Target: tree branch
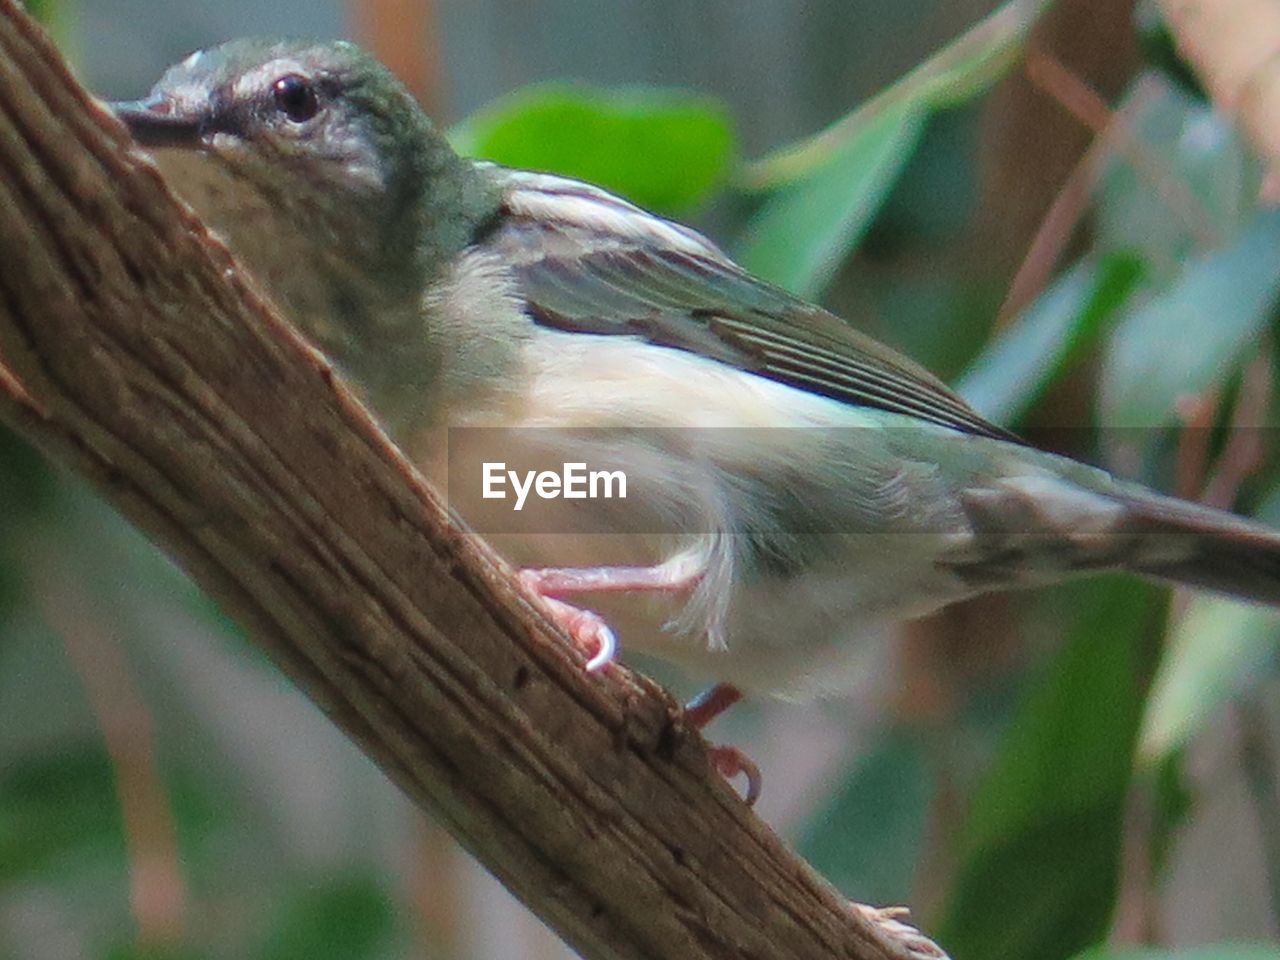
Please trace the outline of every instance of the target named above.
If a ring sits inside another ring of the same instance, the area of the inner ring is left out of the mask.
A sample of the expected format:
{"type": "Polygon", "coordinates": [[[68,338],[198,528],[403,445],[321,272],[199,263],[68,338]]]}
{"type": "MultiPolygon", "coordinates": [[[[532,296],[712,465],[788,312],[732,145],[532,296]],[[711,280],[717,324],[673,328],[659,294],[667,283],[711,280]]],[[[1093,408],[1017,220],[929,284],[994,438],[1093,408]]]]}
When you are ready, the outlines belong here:
{"type": "Polygon", "coordinates": [[[581,658],[517,589],[508,569],[451,518],[326,362],[272,311],[224,248],[170,194],[157,172],[117,123],[76,84],[50,43],[12,0],[0,0],[0,418],[87,480],[177,559],[416,803],[433,815],[535,912],[588,958],[888,958],[930,953],[931,943],[885,914],[850,906],[746,809],[710,766],[701,738],[682,729],[673,702],[650,682],[614,666],[601,677],[584,674],[581,658]]]}

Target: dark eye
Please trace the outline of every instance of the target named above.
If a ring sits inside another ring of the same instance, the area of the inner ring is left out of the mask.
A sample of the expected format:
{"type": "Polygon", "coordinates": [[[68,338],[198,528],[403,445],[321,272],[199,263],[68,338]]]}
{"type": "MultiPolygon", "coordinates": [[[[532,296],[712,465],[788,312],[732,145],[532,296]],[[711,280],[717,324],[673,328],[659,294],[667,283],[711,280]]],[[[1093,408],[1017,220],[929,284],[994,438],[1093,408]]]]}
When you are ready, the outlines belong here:
{"type": "Polygon", "coordinates": [[[290,74],[277,79],[273,86],[273,95],[277,109],[294,123],[303,123],[314,117],[319,110],[319,102],[312,82],[307,78],[297,74],[290,74]]]}

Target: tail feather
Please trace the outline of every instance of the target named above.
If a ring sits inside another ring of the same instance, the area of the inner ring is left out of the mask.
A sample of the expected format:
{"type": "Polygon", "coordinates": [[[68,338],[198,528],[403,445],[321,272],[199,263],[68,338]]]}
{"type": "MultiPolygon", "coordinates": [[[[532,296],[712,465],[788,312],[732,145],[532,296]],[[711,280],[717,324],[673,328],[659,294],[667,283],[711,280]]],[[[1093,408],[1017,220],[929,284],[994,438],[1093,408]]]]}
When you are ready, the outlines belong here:
{"type": "Polygon", "coordinates": [[[1138,574],[1232,595],[1247,600],[1280,606],[1280,532],[1223,511],[1172,498],[1150,494],[1120,499],[1125,508],[1124,530],[1137,535],[1138,546],[1125,566],[1138,574]]]}
{"type": "Polygon", "coordinates": [[[1077,471],[1075,476],[1036,474],[1012,476],[964,492],[960,499],[974,538],[942,562],[976,590],[1002,589],[1055,581],[1074,574],[1112,569],[1223,593],[1280,607],[1280,532],[1218,509],[1154,493],[1136,485],[1120,484],[1098,471],[1077,471]]]}

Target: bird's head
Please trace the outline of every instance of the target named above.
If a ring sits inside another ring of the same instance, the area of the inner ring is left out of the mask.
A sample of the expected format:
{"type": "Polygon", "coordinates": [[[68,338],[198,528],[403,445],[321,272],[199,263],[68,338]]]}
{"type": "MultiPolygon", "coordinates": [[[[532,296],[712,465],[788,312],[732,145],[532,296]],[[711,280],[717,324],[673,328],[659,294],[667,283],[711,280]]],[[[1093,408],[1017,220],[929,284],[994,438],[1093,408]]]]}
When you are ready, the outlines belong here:
{"type": "Polygon", "coordinates": [[[408,91],[378,62],[351,43],[243,39],[194,53],[168,70],[145,99],[111,105],[142,145],[157,149],[192,149],[211,154],[260,183],[261,189],[282,192],[300,180],[313,189],[348,191],[367,197],[408,188],[407,183],[430,173],[430,162],[444,145],[408,91]]]}
{"type": "Polygon", "coordinates": [[[477,200],[468,165],[457,157],[405,87],[375,59],[348,42],[243,39],[195,53],[168,70],[145,99],[109,105],[142,145],[151,149],[172,187],[224,237],[238,256],[302,326],[331,347],[397,321],[414,308],[426,275],[460,244],[477,200]]]}

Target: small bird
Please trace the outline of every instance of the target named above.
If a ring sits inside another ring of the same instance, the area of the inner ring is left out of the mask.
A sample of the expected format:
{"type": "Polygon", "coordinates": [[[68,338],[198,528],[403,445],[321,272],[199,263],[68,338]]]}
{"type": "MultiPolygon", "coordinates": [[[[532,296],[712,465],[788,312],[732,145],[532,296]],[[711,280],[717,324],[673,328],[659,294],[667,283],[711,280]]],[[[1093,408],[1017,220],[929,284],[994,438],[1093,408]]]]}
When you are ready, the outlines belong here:
{"type": "MultiPolygon", "coordinates": [[[[1118,570],[1280,606],[1280,534],[1233,515],[1165,496],[1029,444],[982,417],[931,373],[818,307],[748,274],[706,237],[584,182],[459,157],[403,86],[373,58],[346,42],[239,40],[192,55],[168,70],[145,100],[111,105],[169,179],[294,322],[349,375],[388,430],[467,522],[490,535],[600,667],[613,655],[613,635],[719,683],[690,713],[699,726],[746,692],[804,697],[885,681],[882,653],[893,626],[976,594],[1046,584],[1093,571],[1118,570]],[[484,496],[480,464],[577,464],[625,474],[626,497],[545,500],[538,522],[521,524],[509,501],[484,496]]],[[[728,750],[717,759],[728,774],[738,768],[728,750]]]]}

